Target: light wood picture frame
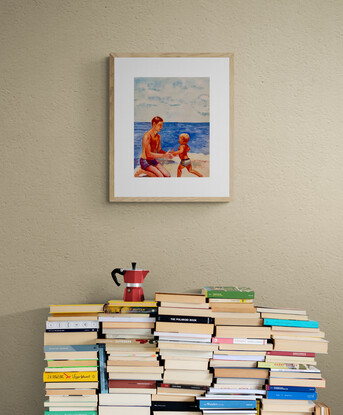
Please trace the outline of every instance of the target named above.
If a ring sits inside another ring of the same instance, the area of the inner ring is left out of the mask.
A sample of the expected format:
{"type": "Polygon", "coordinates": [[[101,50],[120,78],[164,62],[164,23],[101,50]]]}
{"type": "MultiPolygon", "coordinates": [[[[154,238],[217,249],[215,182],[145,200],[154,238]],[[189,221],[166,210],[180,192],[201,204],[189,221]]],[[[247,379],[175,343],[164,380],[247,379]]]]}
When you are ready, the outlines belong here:
{"type": "Polygon", "coordinates": [[[228,202],[232,200],[233,81],[233,53],[219,54],[210,53],[194,54],[124,54],[110,53],[109,113],[110,129],[109,146],[109,202],[228,202]]]}

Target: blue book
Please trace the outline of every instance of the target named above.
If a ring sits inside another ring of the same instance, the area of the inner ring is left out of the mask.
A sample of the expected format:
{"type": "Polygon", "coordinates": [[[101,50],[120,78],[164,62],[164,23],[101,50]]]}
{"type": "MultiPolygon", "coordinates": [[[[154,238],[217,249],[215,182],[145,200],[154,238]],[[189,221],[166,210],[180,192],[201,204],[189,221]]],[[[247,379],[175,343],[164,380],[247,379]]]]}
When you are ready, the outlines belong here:
{"type": "Polygon", "coordinates": [[[268,319],[264,319],[264,325],[267,326],[280,326],[293,327],[314,328],[318,328],[320,324],[316,321],[307,320],[309,321],[288,320],[276,319],[272,319],[266,318],[268,319]]]}
{"type": "Polygon", "coordinates": [[[295,392],[301,392],[312,393],[316,392],[316,388],[312,387],[305,387],[287,386],[269,386],[266,388],[270,391],[295,392]]]}
{"type": "Polygon", "coordinates": [[[105,393],[109,393],[108,384],[106,365],[107,358],[106,357],[105,344],[99,344],[99,385],[100,393],[105,394],[105,393]]]}
{"type": "Polygon", "coordinates": [[[256,407],[256,400],[251,401],[245,400],[200,400],[199,402],[200,406],[200,409],[236,409],[234,408],[241,409],[255,409],[256,407]]]}
{"type": "Polygon", "coordinates": [[[47,345],[45,346],[44,347],[44,352],[70,352],[89,351],[98,351],[98,345],[47,345]]]}
{"type": "Polygon", "coordinates": [[[271,391],[267,391],[267,399],[273,399],[304,400],[316,400],[317,398],[317,393],[296,392],[285,392],[271,391]]]}

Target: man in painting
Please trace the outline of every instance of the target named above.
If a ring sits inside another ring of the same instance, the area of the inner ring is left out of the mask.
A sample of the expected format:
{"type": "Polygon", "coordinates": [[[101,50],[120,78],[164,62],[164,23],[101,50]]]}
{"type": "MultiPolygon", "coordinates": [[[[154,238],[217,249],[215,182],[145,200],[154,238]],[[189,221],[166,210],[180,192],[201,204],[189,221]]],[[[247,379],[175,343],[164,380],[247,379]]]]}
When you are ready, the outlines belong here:
{"type": "Polygon", "coordinates": [[[162,150],[161,145],[161,138],[159,134],[163,126],[163,120],[160,116],[156,116],[151,120],[152,128],[145,133],[143,137],[142,152],[140,160],[140,164],[141,168],[136,171],[135,176],[136,177],[143,173],[151,177],[169,177],[171,176],[169,172],[157,159],[172,159],[173,155],[170,151],[166,151],[162,150]]]}

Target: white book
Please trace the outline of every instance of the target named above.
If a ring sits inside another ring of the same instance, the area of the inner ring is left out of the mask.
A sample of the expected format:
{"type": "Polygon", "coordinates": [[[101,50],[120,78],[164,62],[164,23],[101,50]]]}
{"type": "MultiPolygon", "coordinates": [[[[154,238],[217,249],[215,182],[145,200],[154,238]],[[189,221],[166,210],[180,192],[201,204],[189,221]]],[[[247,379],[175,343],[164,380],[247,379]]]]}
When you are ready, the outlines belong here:
{"type": "MultiPolygon", "coordinates": [[[[227,394],[249,394],[264,395],[266,394],[266,390],[262,389],[248,389],[230,388],[221,388],[220,391],[220,393],[227,394]]],[[[217,395],[218,397],[219,390],[218,392],[218,388],[210,387],[209,392],[217,395]]]]}
{"type": "Polygon", "coordinates": [[[64,320],[66,321],[47,321],[46,324],[46,329],[49,330],[55,330],[59,329],[63,330],[70,329],[98,329],[99,325],[98,321],[90,321],[86,320],[78,321],[68,321],[64,320]]]}
{"type": "Polygon", "coordinates": [[[99,369],[96,367],[89,367],[85,366],[87,367],[47,367],[43,370],[46,372],[67,372],[65,371],[72,372],[87,372],[96,371],[99,369]]]}
{"type": "Polygon", "coordinates": [[[222,354],[218,354],[214,353],[213,358],[213,359],[222,360],[242,361],[263,361],[265,360],[265,356],[255,355],[238,355],[222,354]]]}
{"type": "Polygon", "coordinates": [[[155,322],[157,318],[153,317],[128,317],[124,315],[125,316],[99,316],[98,320],[100,321],[98,322],[155,322]]]}
{"type": "Polygon", "coordinates": [[[257,312],[264,313],[286,314],[306,315],[307,315],[307,312],[305,310],[295,309],[289,309],[275,308],[261,307],[257,307],[257,312]]]}
{"type": "Polygon", "coordinates": [[[97,395],[75,396],[65,396],[57,395],[55,396],[49,396],[47,403],[48,402],[52,402],[50,403],[57,402],[63,402],[67,404],[69,404],[69,402],[90,402],[97,405],[98,399],[97,395]]]}
{"type": "Polygon", "coordinates": [[[151,394],[123,394],[99,393],[99,405],[106,406],[112,405],[119,406],[121,405],[126,406],[151,406],[151,394]]]}
{"type": "Polygon", "coordinates": [[[190,337],[198,339],[202,338],[203,339],[207,339],[211,340],[212,336],[211,334],[197,334],[183,333],[165,332],[161,332],[155,331],[154,334],[154,336],[169,336],[181,338],[188,337],[190,337]]]}
{"type": "Polygon", "coordinates": [[[105,335],[107,339],[136,339],[138,335],[141,339],[143,339],[150,340],[154,338],[154,336],[150,334],[109,334],[109,333],[105,335]]]}
{"type": "Polygon", "coordinates": [[[111,415],[115,414],[126,415],[150,415],[150,407],[125,406],[99,406],[98,411],[98,415],[111,415]]]}

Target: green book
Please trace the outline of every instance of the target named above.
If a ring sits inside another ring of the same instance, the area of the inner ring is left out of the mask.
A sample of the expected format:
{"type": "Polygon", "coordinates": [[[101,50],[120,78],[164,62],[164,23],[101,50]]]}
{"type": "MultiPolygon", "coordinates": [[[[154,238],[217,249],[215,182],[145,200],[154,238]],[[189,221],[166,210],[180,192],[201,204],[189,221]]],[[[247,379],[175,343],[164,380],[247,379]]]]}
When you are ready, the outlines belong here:
{"type": "Polygon", "coordinates": [[[232,299],[254,299],[254,291],[249,288],[245,287],[204,287],[202,293],[206,295],[207,298],[232,299]]]}

